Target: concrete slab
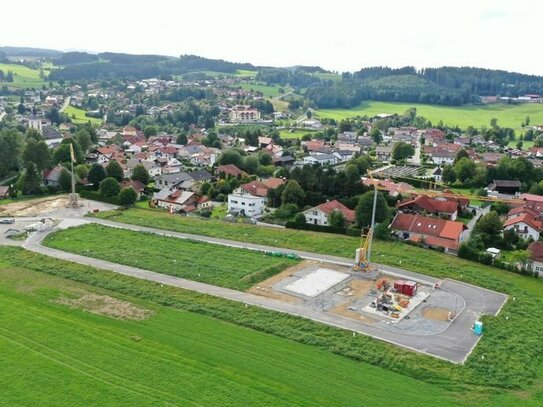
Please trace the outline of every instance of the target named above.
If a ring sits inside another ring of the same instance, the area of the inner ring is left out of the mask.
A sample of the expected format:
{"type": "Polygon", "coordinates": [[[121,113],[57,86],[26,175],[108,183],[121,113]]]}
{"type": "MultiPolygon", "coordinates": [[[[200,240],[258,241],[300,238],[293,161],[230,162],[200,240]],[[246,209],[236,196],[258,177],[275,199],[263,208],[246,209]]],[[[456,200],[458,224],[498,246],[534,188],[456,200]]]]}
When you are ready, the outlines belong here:
{"type": "Polygon", "coordinates": [[[348,274],[324,268],[318,268],[318,269],[291,283],[284,287],[285,290],[308,297],[313,298],[326,291],[341,282],[350,277],[350,275],[348,274]]]}

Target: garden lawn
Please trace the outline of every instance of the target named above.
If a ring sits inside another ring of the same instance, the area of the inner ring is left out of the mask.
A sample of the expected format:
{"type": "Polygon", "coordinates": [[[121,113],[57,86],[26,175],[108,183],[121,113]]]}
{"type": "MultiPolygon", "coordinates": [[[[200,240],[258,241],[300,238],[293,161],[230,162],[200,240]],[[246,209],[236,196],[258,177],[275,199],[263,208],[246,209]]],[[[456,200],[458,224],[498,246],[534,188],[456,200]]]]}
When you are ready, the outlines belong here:
{"type": "Polygon", "coordinates": [[[360,116],[374,116],[378,114],[402,114],[411,107],[416,107],[418,116],[422,116],[429,120],[435,125],[440,121],[449,126],[458,126],[463,129],[471,125],[476,128],[483,126],[490,127],[490,121],[493,117],[498,119],[498,124],[503,127],[510,127],[522,131],[521,123],[529,116],[533,125],[543,123],[543,104],[521,104],[517,105],[501,104],[480,105],[448,106],[430,105],[414,103],[403,103],[368,101],[350,109],[323,109],[316,112],[318,117],[339,120],[360,116]]]}
{"type": "Polygon", "coordinates": [[[47,236],[44,242],[46,246],[79,254],[179,277],[229,288],[244,290],[290,266],[297,264],[296,260],[270,257],[258,252],[198,242],[189,240],[138,232],[98,225],[89,224],[56,232],[47,236]]]}
{"type": "Polygon", "coordinates": [[[98,125],[102,123],[102,120],[98,119],[99,118],[88,117],[84,114],[87,112],[83,109],[80,109],[70,105],[65,108],[63,112],[69,117],[70,117],[73,122],[77,124],[86,123],[91,122],[89,123],[98,125]]]}
{"type": "MultiPolygon", "coordinates": [[[[280,86],[271,85],[267,85],[259,83],[242,83],[241,85],[242,89],[247,90],[252,90],[261,92],[265,97],[275,97],[280,95],[279,90],[280,86]]],[[[287,89],[284,86],[283,89],[287,89]]]]}
{"type": "MultiPolygon", "coordinates": [[[[0,404],[8,406],[153,406],[164,405],[197,406],[335,406],[378,405],[393,382],[395,392],[401,392],[403,406],[438,405],[477,405],[482,399],[489,403],[518,400],[511,394],[494,395],[474,392],[462,394],[374,366],[346,358],[320,349],[228,323],[208,316],[176,309],[204,302],[206,298],[183,290],[161,287],[155,284],[33,254],[20,249],[0,247],[0,374],[0,404]],[[146,320],[119,319],[58,303],[59,298],[77,299],[88,294],[115,298],[152,313],[146,320]],[[173,306],[161,306],[159,292],[168,294],[173,306]],[[109,283],[114,290],[133,291],[133,296],[98,287],[109,283]],[[86,280],[95,286],[65,279],[60,276],[86,280]],[[154,299],[144,300],[138,297],[154,294],[154,299]]],[[[236,312],[250,319],[257,316],[253,310],[236,305],[236,312]]],[[[223,301],[209,306],[228,309],[230,302],[223,301]]]]}

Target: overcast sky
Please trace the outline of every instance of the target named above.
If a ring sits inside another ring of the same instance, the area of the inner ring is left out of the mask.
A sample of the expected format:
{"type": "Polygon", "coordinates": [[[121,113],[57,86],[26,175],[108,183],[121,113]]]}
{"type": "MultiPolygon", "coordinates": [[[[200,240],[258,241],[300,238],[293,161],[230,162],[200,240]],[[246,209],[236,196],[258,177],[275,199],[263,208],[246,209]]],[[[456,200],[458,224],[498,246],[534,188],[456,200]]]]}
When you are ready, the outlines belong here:
{"type": "Polygon", "coordinates": [[[396,67],[408,65],[423,67],[448,65],[493,68],[543,75],[543,58],[541,54],[543,0],[336,0],[332,1],[286,0],[265,1],[251,0],[130,0],[48,0],[8,1],[1,6],[0,45],[27,46],[67,50],[106,51],[176,55],[191,54],[270,66],[319,65],[330,70],[353,71],[365,66],[386,65],[396,67]]]}

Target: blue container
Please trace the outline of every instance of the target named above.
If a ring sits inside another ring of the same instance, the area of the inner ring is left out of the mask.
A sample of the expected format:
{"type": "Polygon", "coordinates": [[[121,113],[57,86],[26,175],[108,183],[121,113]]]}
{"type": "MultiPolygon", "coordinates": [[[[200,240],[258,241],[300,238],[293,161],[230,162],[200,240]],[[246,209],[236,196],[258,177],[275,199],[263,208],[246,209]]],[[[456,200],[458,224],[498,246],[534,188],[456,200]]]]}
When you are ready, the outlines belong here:
{"type": "Polygon", "coordinates": [[[481,335],[483,331],[483,323],[479,321],[476,321],[474,324],[473,328],[472,328],[474,333],[477,335],[481,335]]]}

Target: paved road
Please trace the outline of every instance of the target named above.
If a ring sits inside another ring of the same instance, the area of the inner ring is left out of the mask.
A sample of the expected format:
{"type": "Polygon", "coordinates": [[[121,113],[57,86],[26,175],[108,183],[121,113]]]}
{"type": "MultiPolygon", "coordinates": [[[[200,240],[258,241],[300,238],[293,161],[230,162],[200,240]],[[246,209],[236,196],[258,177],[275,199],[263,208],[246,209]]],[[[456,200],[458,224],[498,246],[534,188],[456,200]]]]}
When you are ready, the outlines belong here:
{"type": "MultiPolygon", "coordinates": [[[[461,312],[448,328],[442,332],[434,335],[415,335],[393,332],[362,322],[321,311],[303,305],[293,304],[273,299],[166,275],[150,271],[74,254],[45,247],[40,244],[48,232],[37,232],[22,244],[24,248],[41,254],[123,274],[216,296],[276,311],[295,315],[369,336],[416,351],[457,363],[463,362],[476,344],[479,338],[470,331],[471,324],[483,313],[496,314],[507,298],[502,295],[453,281],[445,281],[442,288],[455,292],[466,300],[466,312],[461,312]]],[[[82,222],[94,222],[110,226],[186,239],[190,239],[234,247],[241,247],[253,250],[276,250],[277,248],[266,246],[242,243],[234,241],[161,230],[96,219],[74,219],[64,220],[60,227],[70,227],[82,222]]],[[[352,260],[338,257],[290,250],[307,259],[350,265],[352,260]]],[[[420,281],[431,283],[438,280],[430,277],[386,266],[378,266],[388,273],[396,273],[420,281]]]]}
{"type": "Polygon", "coordinates": [[[69,105],[71,100],[71,96],[67,96],[69,97],[66,97],[61,108],[60,107],[60,112],[63,112],[69,105]]]}

